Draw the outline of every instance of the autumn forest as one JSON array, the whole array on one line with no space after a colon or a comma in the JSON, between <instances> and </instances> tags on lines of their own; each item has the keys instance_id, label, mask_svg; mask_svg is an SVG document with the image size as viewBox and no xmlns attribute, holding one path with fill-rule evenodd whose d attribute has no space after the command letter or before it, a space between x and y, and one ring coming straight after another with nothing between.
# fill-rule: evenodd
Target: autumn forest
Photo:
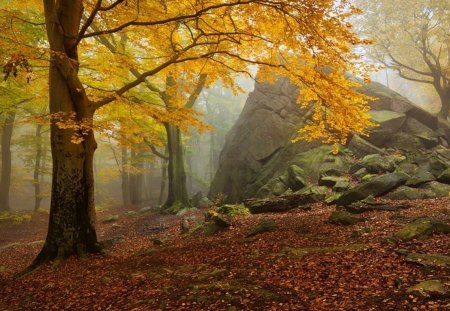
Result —
<instances>
[{"instance_id":1,"label":"autumn forest","mask_svg":"<svg viewBox=\"0 0 450 311\"><path fill-rule=\"evenodd\" d=\"M0 310L449 310L450 302L450 0L75 0L0 1L0 53L3 69L0 91Z\"/></svg>"}]
</instances>

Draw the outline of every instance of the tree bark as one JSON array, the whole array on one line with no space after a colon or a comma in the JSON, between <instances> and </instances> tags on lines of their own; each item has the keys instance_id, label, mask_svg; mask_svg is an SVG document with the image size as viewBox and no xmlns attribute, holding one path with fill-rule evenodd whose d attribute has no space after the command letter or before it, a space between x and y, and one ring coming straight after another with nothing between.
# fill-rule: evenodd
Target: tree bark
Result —
<instances>
[{"instance_id":1,"label":"tree bark","mask_svg":"<svg viewBox=\"0 0 450 311\"><path fill-rule=\"evenodd\" d=\"M87 252L96 252L100 250L95 229L94 183L93 162L94 152L97 146L92 129L93 116L95 109L87 97L83 86L78 77L78 64L77 38L83 10L82 0L66 1L44 0L45 17L47 33L51 51L49 75L49 105L51 114L59 113L65 117L72 114L77 122L83 122L90 130L78 134L75 129L61 129L53 119L51 123L51 148L53 164L50 216L47 236L43 248L31 266L33 268L47 261L55 259L62 259L72 255L82 255ZM72 138L77 134L83 138L82 143L72 143Z\"/></svg>"},{"instance_id":2,"label":"tree bark","mask_svg":"<svg viewBox=\"0 0 450 311\"><path fill-rule=\"evenodd\" d=\"M189 208L190 204L186 184L186 174L185 170L183 149L180 130L175 125L164 123L167 135L167 144L169 157L168 168L168 178L169 180L168 195L165 205L164 203L165 208L169 208L176 204L180 204Z\"/></svg>"},{"instance_id":3,"label":"tree bark","mask_svg":"<svg viewBox=\"0 0 450 311\"><path fill-rule=\"evenodd\" d=\"M450 111L450 87L447 87L447 89L445 89L441 92L440 93L441 108L439 113L439 117L444 118L442 119L447 119Z\"/></svg>"},{"instance_id":4,"label":"tree bark","mask_svg":"<svg viewBox=\"0 0 450 311\"><path fill-rule=\"evenodd\" d=\"M40 208L40 204L42 199L40 185L41 165L43 153L42 142L42 130L43 126L42 124L38 124L36 128L36 132L35 136L36 142L36 152L34 170L33 179L35 194L35 199L34 210L36 211Z\"/></svg>"},{"instance_id":5,"label":"tree bark","mask_svg":"<svg viewBox=\"0 0 450 311\"><path fill-rule=\"evenodd\" d=\"M10 209L9 198L11 182L11 142L16 114L15 110L11 112L9 112L4 122L2 134L1 148L2 160L1 176L0 187L0 211L9 211Z\"/></svg>"},{"instance_id":6,"label":"tree bark","mask_svg":"<svg viewBox=\"0 0 450 311\"><path fill-rule=\"evenodd\" d=\"M121 162L122 170L121 168L122 174L122 197L124 206L130 206L131 204L130 195L129 174L128 151L126 147L122 147L122 164Z\"/></svg>"},{"instance_id":7,"label":"tree bark","mask_svg":"<svg viewBox=\"0 0 450 311\"><path fill-rule=\"evenodd\" d=\"M166 199L164 196L166 191L167 178L168 168L168 160L161 158L161 182L159 198L158 203L161 207ZM166 149L164 154L167 155L168 153L168 149L166 145Z\"/></svg>"}]
</instances>

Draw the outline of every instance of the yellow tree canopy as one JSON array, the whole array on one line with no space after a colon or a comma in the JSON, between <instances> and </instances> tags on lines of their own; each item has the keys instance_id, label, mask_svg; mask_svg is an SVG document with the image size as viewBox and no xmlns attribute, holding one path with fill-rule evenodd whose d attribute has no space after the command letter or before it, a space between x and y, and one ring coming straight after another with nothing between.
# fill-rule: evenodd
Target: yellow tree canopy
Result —
<instances>
[{"instance_id":1,"label":"yellow tree canopy","mask_svg":"<svg viewBox=\"0 0 450 311\"><path fill-rule=\"evenodd\" d=\"M219 79L227 86L239 91L233 82L236 75L245 74L251 75L256 65L259 70L259 79L270 81L279 76L288 77L301 88L299 103L303 104L313 101L316 105L313 124L308 125L299 132L299 138L314 139L318 138L328 142L344 143L349 133L364 133L365 129L372 125L367 113L366 97L354 91L355 83L345 79L345 74L364 75L369 68L361 62L359 56L352 52L354 46L370 42L358 39L353 32L349 19L360 12L346 0L308 0L300 1L278 0L129 0L94 0L84 1L78 0L70 5L83 10L78 38L69 38L74 45L78 45L81 83L92 86L84 90L96 109L127 95L131 90L138 92L148 84L171 95L173 107L180 107L192 92L200 76L207 76L206 87ZM25 4L14 1L2 1L3 12L14 14L18 11L35 10L43 13L42 1L29 1ZM59 10L67 4L58 0L44 0L47 7L54 7ZM103 38L120 48L114 52L98 42ZM166 87L167 76L178 82L173 90ZM40 51L47 46L42 42L35 45ZM138 74L132 74L125 69L138 69ZM37 25L45 20L34 20Z\"/></svg>"}]
</instances>

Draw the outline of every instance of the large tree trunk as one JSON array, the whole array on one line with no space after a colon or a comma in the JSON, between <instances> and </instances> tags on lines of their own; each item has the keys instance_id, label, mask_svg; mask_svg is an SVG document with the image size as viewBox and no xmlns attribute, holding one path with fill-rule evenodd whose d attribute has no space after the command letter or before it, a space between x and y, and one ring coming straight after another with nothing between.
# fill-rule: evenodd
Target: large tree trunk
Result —
<instances>
[{"instance_id":1,"label":"large tree trunk","mask_svg":"<svg viewBox=\"0 0 450 311\"><path fill-rule=\"evenodd\" d=\"M158 203L161 207L166 199L165 197L166 191L167 178L168 164L168 160L164 159L161 158L161 181L159 198ZM165 153L163 154L167 155L168 153L168 149L166 145Z\"/></svg>"},{"instance_id":2,"label":"large tree trunk","mask_svg":"<svg viewBox=\"0 0 450 311\"><path fill-rule=\"evenodd\" d=\"M17 112L13 111L9 112L4 122L2 134L1 148L2 162L1 174L0 189L0 211L6 211L10 210L9 199L11 180L11 142L13 131L16 113Z\"/></svg>"},{"instance_id":3,"label":"large tree trunk","mask_svg":"<svg viewBox=\"0 0 450 311\"><path fill-rule=\"evenodd\" d=\"M95 229L94 186L93 159L96 143L92 129L84 133L77 133L72 129L62 129L58 127L54 119L51 124L51 146L53 165L50 216L47 237L43 248L33 263L31 268L53 259L62 259L75 254L81 255L87 252L95 252L100 250ZM78 77L78 56L76 39L78 34L83 9L81 0L66 1L44 0L47 33L52 52L49 73L49 105L51 114L61 113L65 116L74 113L76 121L92 127L94 110L84 91L84 87ZM76 133L83 138L81 143L72 143L72 139Z\"/></svg>"},{"instance_id":4,"label":"large tree trunk","mask_svg":"<svg viewBox=\"0 0 450 311\"><path fill-rule=\"evenodd\" d=\"M165 123L165 125L167 136L167 142L169 158L168 169L169 184L168 193L168 197L164 207L169 208L176 204L180 204L189 208L190 204L186 184L186 175L184 163L183 149L180 129L173 125Z\"/></svg>"},{"instance_id":5,"label":"large tree trunk","mask_svg":"<svg viewBox=\"0 0 450 311\"><path fill-rule=\"evenodd\" d=\"M40 179L43 153L42 142L42 130L43 126L42 124L38 124L36 128L36 132L35 136L36 142L36 152L34 170L33 180L35 193L35 201L34 210L36 211L40 208L40 204L42 199L40 185L41 187Z\"/></svg>"}]
</instances>

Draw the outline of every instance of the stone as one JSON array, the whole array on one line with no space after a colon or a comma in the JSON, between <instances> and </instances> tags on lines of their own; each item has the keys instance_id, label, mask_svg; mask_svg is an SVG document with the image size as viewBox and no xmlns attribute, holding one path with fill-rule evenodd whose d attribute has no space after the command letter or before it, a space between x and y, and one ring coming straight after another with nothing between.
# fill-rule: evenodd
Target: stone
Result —
<instances>
[{"instance_id":1,"label":"stone","mask_svg":"<svg viewBox=\"0 0 450 311\"><path fill-rule=\"evenodd\" d=\"M419 169L422 169L429 172L434 176L437 178L440 175L448 168L448 165L443 161L437 158L433 158L428 161L423 164L424 165L419 166Z\"/></svg>"},{"instance_id":2,"label":"stone","mask_svg":"<svg viewBox=\"0 0 450 311\"><path fill-rule=\"evenodd\" d=\"M333 190L337 192L342 192L347 191L350 187L351 189L351 184L348 179L341 179L336 182L337 183L333 186Z\"/></svg>"},{"instance_id":3,"label":"stone","mask_svg":"<svg viewBox=\"0 0 450 311\"><path fill-rule=\"evenodd\" d=\"M435 197L446 197L450 195L450 185L445 184L434 181L428 183L426 183L419 187L422 189L428 189L435 193Z\"/></svg>"},{"instance_id":4,"label":"stone","mask_svg":"<svg viewBox=\"0 0 450 311\"><path fill-rule=\"evenodd\" d=\"M319 202L324 200L328 192L328 188L324 186L308 186L295 193L309 197L311 202Z\"/></svg>"},{"instance_id":5,"label":"stone","mask_svg":"<svg viewBox=\"0 0 450 311\"><path fill-rule=\"evenodd\" d=\"M432 279L434 280L429 280L423 281L407 289L407 293L416 293L424 297L428 297L436 295L446 295L448 292L441 281L436 279Z\"/></svg>"},{"instance_id":6,"label":"stone","mask_svg":"<svg viewBox=\"0 0 450 311\"><path fill-rule=\"evenodd\" d=\"M435 233L442 233L446 234L450 233L450 225L447 224L439 220L427 218L419 218L403 227L398 231L394 235L395 238L403 240L410 240L418 238L422 238L427 237Z\"/></svg>"},{"instance_id":7,"label":"stone","mask_svg":"<svg viewBox=\"0 0 450 311\"><path fill-rule=\"evenodd\" d=\"M436 254L426 254L412 253L408 253L405 259L405 261L421 265L425 267L446 267L446 266L450 267L450 257L442 255Z\"/></svg>"},{"instance_id":8,"label":"stone","mask_svg":"<svg viewBox=\"0 0 450 311\"><path fill-rule=\"evenodd\" d=\"M448 168L442 172L437 178L438 181L443 183L450 184L450 168Z\"/></svg>"},{"instance_id":9,"label":"stone","mask_svg":"<svg viewBox=\"0 0 450 311\"><path fill-rule=\"evenodd\" d=\"M292 165L290 166L289 166L287 171L288 173L288 185L290 189L295 192L296 191L304 187L306 184L304 177L305 176L305 172L303 169L296 165Z\"/></svg>"},{"instance_id":10,"label":"stone","mask_svg":"<svg viewBox=\"0 0 450 311\"><path fill-rule=\"evenodd\" d=\"M327 222L331 224L344 225L352 225L361 222L365 221L365 219L353 216L352 214L346 211L334 211L330 216L327 221Z\"/></svg>"},{"instance_id":11,"label":"stone","mask_svg":"<svg viewBox=\"0 0 450 311\"><path fill-rule=\"evenodd\" d=\"M223 214L229 217L233 218L237 216L245 216L250 214L250 212L248 208L243 204L234 205L228 204L226 204L217 209L218 213Z\"/></svg>"},{"instance_id":12,"label":"stone","mask_svg":"<svg viewBox=\"0 0 450 311\"><path fill-rule=\"evenodd\" d=\"M384 196L383 197L387 199L396 200L408 200L425 199L432 198L436 197L436 195L433 191L429 189L425 189L413 188L406 186L401 186Z\"/></svg>"},{"instance_id":13,"label":"stone","mask_svg":"<svg viewBox=\"0 0 450 311\"><path fill-rule=\"evenodd\" d=\"M366 244L351 244L347 245L327 246L310 247L298 248L286 247L282 249L282 255L286 255L290 257L296 258L298 259L308 255L315 254L321 254L334 253L350 251L361 251L368 250L370 247Z\"/></svg>"},{"instance_id":14,"label":"stone","mask_svg":"<svg viewBox=\"0 0 450 311\"><path fill-rule=\"evenodd\" d=\"M368 113L370 113L372 119L375 123L379 124L379 129L386 130L390 131L391 133L396 132L401 128L406 119L406 114L397 112L390 110L372 110Z\"/></svg>"},{"instance_id":15,"label":"stone","mask_svg":"<svg viewBox=\"0 0 450 311\"><path fill-rule=\"evenodd\" d=\"M384 154L385 152L381 149L372 144L358 135L354 135L350 141L347 147L357 156L362 157L369 154L373 154L377 153L380 154Z\"/></svg>"},{"instance_id":16,"label":"stone","mask_svg":"<svg viewBox=\"0 0 450 311\"><path fill-rule=\"evenodd\" d=\"M428 182L436 180L435 179L435 177L432 173L422 168L416 171L407 181L405 185L408 186L412 187L416 187Z\"/></svg>"},{"instance_id":17,"label":"stone","mask_svg":"<svg viewBox=\"0 0 450 311\"><path fill-rule=\"evenodd\" d=\"M257 235L268 232L273 232L277 230L279 228L278 227L277 223L273 220L261 220L257 225L250 229L249 234L248 232L247 237L251 237Z\"/></svg>"},{"instance_id":18,"label":"stone","mask_svg":"<svg viewBox=\"0 0 450 311\"><path fill-rule=\"evenodd\" d=\"M119 220L119 215L108 215L103 221L103 223L110 223L115 222Z\"/></svg>"},{"instance_id":19,"label":"stone","mask_svg":"<svg viewBox=\"0 0 450 311\"><path fill-rule=\"evenodd\" d=\"M343 177L329 176L322 176L319 181L319 185L322 186L332 187L336 185L338 181L348 181L348 178Z\"/></svg>"},{"instance_id":20,"label":"stone","mask_svg":"<svg viewBox=\"0 0 450 311\"><path fill-rule=\"evenodd\" d=\"M374 178L369 181L359 185L345 192L337 201L337 205L348 205L352 203L366 198L372 195L374 197L382 195L399 186L405 183L408 178L407 174L399 173L389 173Z\"/></svg>"}]
</instances>

